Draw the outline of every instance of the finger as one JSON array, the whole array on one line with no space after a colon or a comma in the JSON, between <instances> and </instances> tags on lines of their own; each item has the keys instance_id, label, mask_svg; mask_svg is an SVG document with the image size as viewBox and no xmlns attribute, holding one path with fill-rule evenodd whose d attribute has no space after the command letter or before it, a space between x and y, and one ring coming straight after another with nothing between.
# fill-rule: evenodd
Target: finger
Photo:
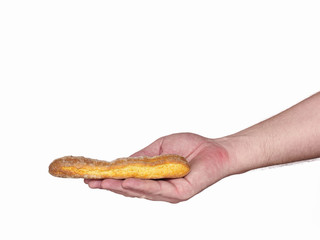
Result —
<instances>
[{"instance_id":1,"label":"finger","mask_svg":"<svg viewBox=\"0 0 320 240\"><path fill-rule=\"evenodd\" d=\"M90 188L98 188L108 190L113 192L119 194L129 197L137 197L141 196L141 194L129 193L129 190L123 190L120 182L123 180L109 179L99 180L85 179L84 182L88 184Z\"/></svg>"},{"instance_id":2,"label":"finger","mask_svg":"<svg viewBox=\"0 0 320 240\"><path fill-rule=\"evenodd\" d=\"M131 179L126 179L122 184L123 188L126 189L133 191L140 192L147 196L151 195L158 198L160 197L163 198L175 199L179 199L181 198L181 194L179 190L180 187L176 185L174 181L168 180L153 180Z\"/></svg>"},{"instance_id":3,"label":"finger","mask_svg":"<svg viewBox=\"0 0 320 240\"><path fill-rule=\"evenodd\" d=\"M141 198L143 197L139 195L129 194L126 192L115 190L109 190L109 191L117 194L122 195L126 197L137 198Z\"/></svg>"},{"instance_id":4,"label":"finger","mask_svg":"<svg viewBox=\"0 0 320 240\"><path fill-rule=\"evenodd\" d=\"M145 194L150 194L157 195L159 194L161 190L161 186L159 182L158 181L150 180L146 180L131 178L130 178L123 181L122 186L124 189L141 192Z\"/></svg>"},{"instance_id":5,"label":"finger","mask_svg":"<svg viewBox=\"0 0 320 240\"><path fill-rule=\"evenodd\" d=\"M155 201L163 201L171 203L177 203L184 200L183 196L178 193L176 188L170 181L158 180L152 180L132 179L126 179L122 184L123 188L126 189L136 192L141 194L143 198Z\"/></svg>"},{"instance_id":6,"label":"finger","mask_svg":"<svg viewBox=\"0 0 320 240\"><path fill-rule=\"evenodd\" d=\"M126 180L110 179L106 179L102 181L101 186L102 189L105 189L113 192L119 194L129 197L134 197L145 198L145 196L144 194L140 192L134 191L128 189L124 189L122 186L123 181L125 181Z\"/></svg>"},{"instance_id":7,"label":"finger","mask_svg":"<svg viewBox=\"0 0 320 240\"><path fill-rule=\"evenodd\" d=\"M114 179L104 179L101 184L101 188L108 190L120 190L122 189L121 184L121 182L124 180Z\"/></svg>"},{"instance_id":8,"label":"finger","mask_svg":"<svg viewBox=\"0 0 320 240\"><path fill-rule=\"evenodd\" d=\"M99 180L91 180L93 179L89 180L88 178L87 183L89 187L94 189L97 188L101 188L101 182L103 181Z\"/></svg>"},{"instance_id":9,"label":"finger","mask_svg":"<svg viewBox=\"0 0 320 240\"><path fill-rule=\"evenodd\" d=\"M168 184L164 181L160 181L164 183L158 183L160 187L156 187L157 181L147 180L135 179L131 179L119 180L115 179L93 180L89 179L85 182L88 182L89 187L96 188L105 189L115 193L120 194L127 197L133 197L142 198L155 201L164 201L172 203L176 203L182 201L174 194L168 194L168 189L161 194L161 185L166 186ZM169 186L173 184L168 183Z\"/></svg>"}]
</instances>

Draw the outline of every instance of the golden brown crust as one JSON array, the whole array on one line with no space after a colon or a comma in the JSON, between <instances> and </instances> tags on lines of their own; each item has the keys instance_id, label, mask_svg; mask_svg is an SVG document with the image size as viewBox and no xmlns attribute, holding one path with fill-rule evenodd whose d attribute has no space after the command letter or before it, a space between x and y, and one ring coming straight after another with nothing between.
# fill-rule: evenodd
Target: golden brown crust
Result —
<instances>
[{"instance_id":1,"label":"golden brown crust","mask_svg":"<svg viewBox=\"0 0 320 240\"><path fill-rule=\"evenodd\" d=\"M190 169L189 165L185 158L178 155L169 154L171 155L163 155L151 157L138 157L120 158L110 162L99 160L82 157L66 156L55 160L50 164L49 169L50 174L57 177L72 178L98 179L113 178L117 179L132 178L150 179L173 178L178 178L183 177L189 173Z\"/></svg>"}]
</instances>

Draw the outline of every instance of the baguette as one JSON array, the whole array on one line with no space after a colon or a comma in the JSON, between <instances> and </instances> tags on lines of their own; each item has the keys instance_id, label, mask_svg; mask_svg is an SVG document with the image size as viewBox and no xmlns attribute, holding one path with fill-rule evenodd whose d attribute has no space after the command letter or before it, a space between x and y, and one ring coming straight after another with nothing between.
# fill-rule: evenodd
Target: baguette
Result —
<instances>
[{"instance_id":1,"label":"baguette","mask_svg":"<svg viewBox=\"0 0 320 240\"><path fill-rule=\"evenodd\" d=\"M110 162L88 158L77 156L66 156L55 160L50 164L49 169L50 174L57 177L70 178L99 179L111 178L116 179L136 178L145 179L181 178L188 174L191 168L185 158L178 155L169 154L167 155L162 155L151 157L141 156L143 157L137 157L119 158Z\"/></svg>"}]
</instances>

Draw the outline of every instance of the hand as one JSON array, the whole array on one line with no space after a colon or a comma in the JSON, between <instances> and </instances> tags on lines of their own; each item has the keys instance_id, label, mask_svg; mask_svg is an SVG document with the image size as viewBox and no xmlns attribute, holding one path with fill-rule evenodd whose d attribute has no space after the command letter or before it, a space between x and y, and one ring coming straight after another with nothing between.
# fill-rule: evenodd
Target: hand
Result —
<instances>
[{"instance_id":1,"label":"hand","mask_svg":"<svg viewBox=\"0 0 320 240\"><path fill-rule=\"evenodd\" d=\"M210 139L195 134L187 133L180 133L163 137L131 156L151 156L165 154L177 154L183 156L189 161L191 168L190 173L183 178L160 180L149 180L133 179L117 180L113 179L97 180L84 180L92 188L97 188L106 189L130 197L137 197L174 203L186 200L223 178L230 175L245 172L254 169L262 167L298 161L320 157L320 130L319 126L320 118L320 92L319 92L281 113L273 117L246 129L232 135L217 139Z\"/></svg>"},{"instance_id":2,"label":"hand","mask_svg":"<svg viewBox=\"0 0 320 240\"><path fill-rule=\"evenodd\" d=\"M114 179L94 180L85 179L85 183L91 188L96 188L105 189L126 196L144 198L157 201L166 201L172 203L177 203L188 199L224 177L228 175L228 167L229 163L228 152L222 145L218 143L218 140L214 140L190 133L178 133L160 138L145 148L131 156L152 156L166 154L177 154L186 158L190 164L191 170L189 174L183 178L159 180L145 180L132 178L121 180Z\"/></svg>"}]
</instances>

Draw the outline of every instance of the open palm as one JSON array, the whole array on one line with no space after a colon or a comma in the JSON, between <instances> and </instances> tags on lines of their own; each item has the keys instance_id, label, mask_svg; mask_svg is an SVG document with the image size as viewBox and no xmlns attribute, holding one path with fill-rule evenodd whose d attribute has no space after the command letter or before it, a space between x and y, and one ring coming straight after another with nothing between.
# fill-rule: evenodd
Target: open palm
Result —
<instances>
[{"instance_id":1,"label":"open palm","mask_svg":"<svg viewBox=\"0 0 320 240\"><path fill-rule=\"evenodd\" d=\"M93 180L85 180L89 187L94 188L106 189L129 197L136 197L145 198L150 200L165 201L173 203L181 202L190 198L204 189L226 176L226 166L229 161L226 149L216 141L191 133L179 133L162 137L157 140L145 148L131 156L152 156L166 154L176 154L185 157L190 164L191 170L189 174L183 178L156 180L147 180L130 178L122 180L115 179Z\"/></svg>"}]
</instances>

